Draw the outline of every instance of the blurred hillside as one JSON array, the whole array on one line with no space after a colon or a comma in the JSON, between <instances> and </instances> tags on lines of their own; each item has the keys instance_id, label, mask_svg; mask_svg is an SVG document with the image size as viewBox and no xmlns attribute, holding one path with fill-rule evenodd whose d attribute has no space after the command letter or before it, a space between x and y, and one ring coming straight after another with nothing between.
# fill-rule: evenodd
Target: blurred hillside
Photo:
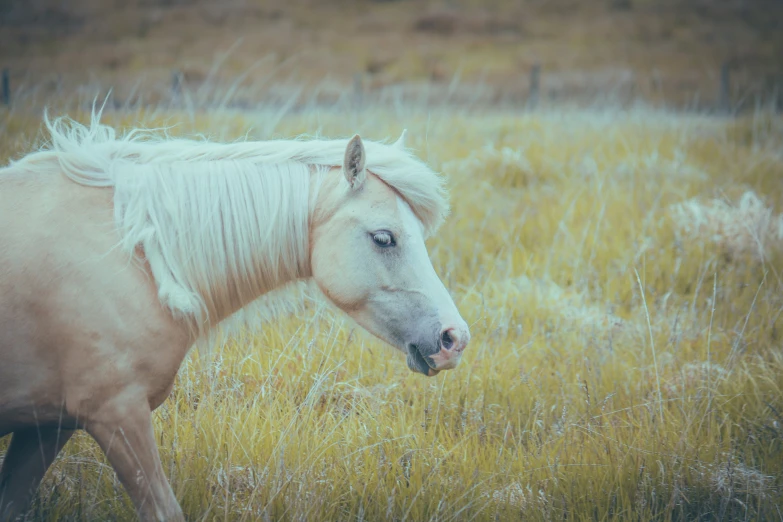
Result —
<instances>
[{"instance_id":1,"label":"blurred hillside","mask_svg":"<svg viewBox=\"0 0 783 522\"><path fill-rule=\"evenodd\" d=\"M42 98L84 86L114 90L115 101L133 103L159 102L182 90L198 103L231 102L246 106L263 99L332 103L357 91L396 100L428 98L461 102L521 103L528 99L531 67L541 65L540 100L549 101L580 99L593 101L598 95L625 102L637 98L679 106L713 104L718 100L722 64L730 63L732 104L767 102L783 82L783 3L778 0L507 0L438 2L419 0L126 0L1 0L0 5L0 67L9 67L15 95Z\"/></svg>"}]
</instances>

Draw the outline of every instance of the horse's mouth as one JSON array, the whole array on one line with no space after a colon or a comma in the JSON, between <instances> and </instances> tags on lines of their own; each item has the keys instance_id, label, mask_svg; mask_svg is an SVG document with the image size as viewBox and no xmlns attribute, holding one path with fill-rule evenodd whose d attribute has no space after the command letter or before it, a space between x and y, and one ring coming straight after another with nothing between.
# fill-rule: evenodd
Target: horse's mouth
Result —
<instances>
[{"instance_id":1,"label":"horse's mouth","mask_svg":"<svg viewBox=\"0 0 783 522\"><path fill-rule=\"evenodd\" d=\"M428 357L423 356L416 345L408 343L407 348L408 353L407 358L407 364L412 371L417 372L430 377L435 375L440 372L434 368L434 362L431 362Z\"/></svg>"}]
</instances>

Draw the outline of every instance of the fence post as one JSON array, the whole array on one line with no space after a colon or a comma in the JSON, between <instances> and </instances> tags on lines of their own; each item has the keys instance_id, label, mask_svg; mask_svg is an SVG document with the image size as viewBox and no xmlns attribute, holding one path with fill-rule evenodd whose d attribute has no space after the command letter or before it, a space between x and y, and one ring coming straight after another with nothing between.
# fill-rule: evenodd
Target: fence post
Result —
<instances>
[{"instance_id":1,"label":"fence post","mask_svg":"<svg viewBox=\"0 0 783 522\"><path fill-rule=\"evenodd\" d=\"M2 73L2 99L4 105L9 106L10 104L10 73L8 68L3 68Z\"/></svg>"},{"instance_id":2,"label":"fence post","mask_svg":"<svg viewBox=\"0 0 783 522\"><path fill-rule=\"evenodd\" d=\"M361 73L355 73L354 78L354 105L357 110L361 108L363 100L364 89L363 88L363 77Z\"/></svg>"},{"instance_id":3,"label":"fence post","mask_svg":"<svg viewBox=\"0 0 783 522\"><path fill-rule=\"evenodd\" d=\"M728 61L725 61L721 67L719 101L719 109L725 112L729 112L731 108L730 91L730 65Z\"/></svg>"},{"instance_id":4,"label":"fence post","mask_svg":"<svg viewBox=\"0 0 783 522\"><path fill-rule=\"evenodd\" d=\"M539 100L540 82L540 64L536 62L532 67L530 75L530 84L529 91L528 104L529 108L535 108L537 105Z\"/></svg>"},{"instance_id":5,"label":"fence post","mask_svg":"<svg viewBox=\"0 0 783 522\"><path fill-rule=\"evenodd\" d=\"M177 70L172 70L172 93L175 98L178 97L181 91L181 86L182 74Z\"/></svg>"}]
</instances>

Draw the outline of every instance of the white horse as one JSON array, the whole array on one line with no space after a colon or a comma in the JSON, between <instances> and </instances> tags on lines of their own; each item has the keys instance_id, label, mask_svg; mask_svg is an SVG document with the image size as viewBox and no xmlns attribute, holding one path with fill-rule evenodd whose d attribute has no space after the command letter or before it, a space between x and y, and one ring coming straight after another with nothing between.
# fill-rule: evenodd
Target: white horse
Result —
<instances>
[{"instance_id":1,"label":"white horse","mask_svg":"<svg viewBox=\"0 0 783 522\"><path fill-rule=\"evenodd\" d=\"M94 110L88 126L67 119L45 120L52 144L0 170L0 437L13 433L0 473L0 520L25 512L48 467L76 429L85 429L103 449L143 520L183 520L182 511L163 472L153 434L151 413L168 397L181 364L192 345L228 317L266 293L294 281L313 280L326 297L368 331L406 354L409 369L429 376L456 366L470 338L469 330L431 264L424 242L442 223L449 209L442 178L404 149L404 135L392 145L360 140L288 140L224 144L157 137L137 130L119 139Z\"/></svg>"}]
</instances>

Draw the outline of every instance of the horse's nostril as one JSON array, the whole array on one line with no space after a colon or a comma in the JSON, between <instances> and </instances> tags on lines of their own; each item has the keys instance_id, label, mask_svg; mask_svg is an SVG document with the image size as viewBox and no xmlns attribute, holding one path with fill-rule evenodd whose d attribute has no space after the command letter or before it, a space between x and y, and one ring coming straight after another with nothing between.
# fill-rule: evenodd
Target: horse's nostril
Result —
<instances>
[{"instance_id":1,"label":"horse's nostril","mask_svg":"<svg viewBox=\"0 0 783 522\"><path fill-rule=\"evenodd\" d=\"M454 344L454 341L450 333L450 330L445 330L441 335L441 343L443 347L444 348L448 350L452 348Z\"/></svg>"}]
</instances>

